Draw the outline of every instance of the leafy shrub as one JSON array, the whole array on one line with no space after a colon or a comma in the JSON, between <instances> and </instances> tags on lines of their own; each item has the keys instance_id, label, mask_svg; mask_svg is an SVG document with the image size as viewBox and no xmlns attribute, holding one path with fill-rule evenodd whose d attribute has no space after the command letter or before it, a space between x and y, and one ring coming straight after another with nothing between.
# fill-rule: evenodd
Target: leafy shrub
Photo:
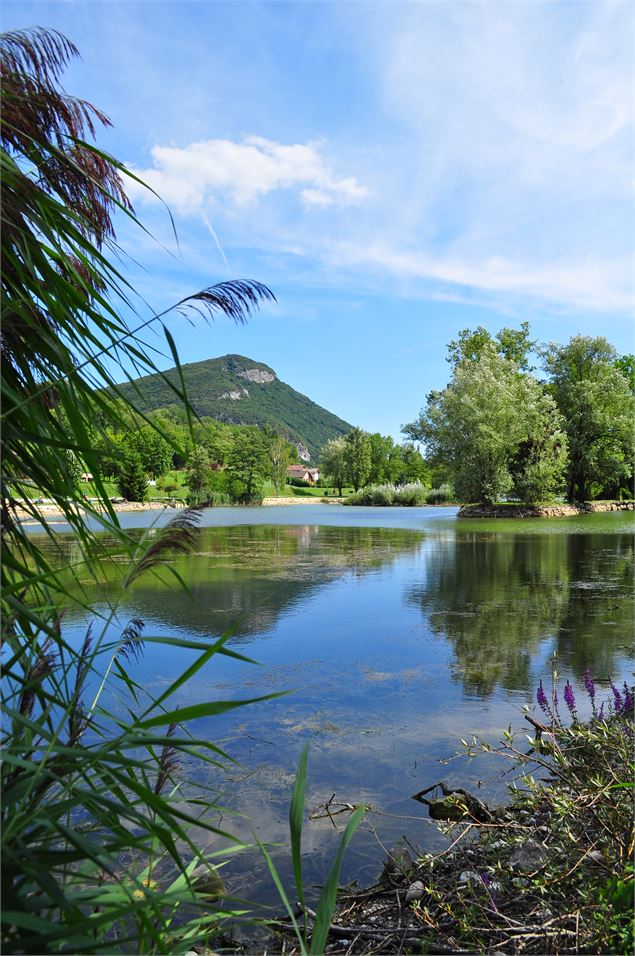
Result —
<instances>
[{"instance_id":1,"label":"leafy shrub","mask_svg":"<svg viewBox=\"0 0 635 956\"><path fill-rule=\"evenodd\" d=\"M418 482L398 486L392 484L370 485L349 496L344 503L348 505L393 506L420 506L426 502L426 488Z\"/></svg>"},{"instance_id":2,"label":"leafy shrub","mask_svg":"<svg viewBox=\"0 0 635 956\"><path fill-rule=\"evenodd\" d=\"M433 505L438 504L448 503L453 501L455 496L452 487L448 484L443 484L438 488L428 490L426 497L426 502Z\"/></svg>"},{"instance_id":3,"label":"leafy shrub","mask_svg":"<svg viewBox=\"0 0 635 956\"><path fill-rule=\"evenodd\" d=\"M554 659L551 686L539 685L536 698L541 714L524 716L536 729L533 737L512 726L496 741L475 737L461 742L470 759L484 753L507 762L509 804L494 813L494 826L487 822L471 846L470 866L477 879L459 895L455 892L458 856L447 872L451 878L446 884L439 870L425 885L428 926L443 920L442 940L451 933L458 951L483 952L519 952L518 939L522 932L529 941L524 953L633 953L633 782L633 686L613 686L608 700L600 701L593 678L586 670L583 688L558 687ZM443 817L457 822L439 824L456 845L475 825L475 818L465 807L460 818ZM575 698L586 693L593 713L589 720L581 721ZM513 856L536 852L538 863L520 871Z\"/></svg>"}]
</instances>

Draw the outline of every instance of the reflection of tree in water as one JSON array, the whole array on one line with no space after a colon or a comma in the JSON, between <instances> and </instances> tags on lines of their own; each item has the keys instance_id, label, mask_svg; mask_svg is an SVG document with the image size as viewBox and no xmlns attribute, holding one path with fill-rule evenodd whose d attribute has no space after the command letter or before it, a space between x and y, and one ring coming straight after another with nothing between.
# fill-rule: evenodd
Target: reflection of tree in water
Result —
<instances>
[{"instance_id":1,"label":"reflection of tree in water","mask_svg":"<svg viewBox=\"0 0 635 956\"><path fill-rule=\"evenodd\" d=\"M568 558L571 569L568 600L556 634L556 643L561 671L569 671L581 677L587 664L597 677L606 679L615 673L615 656L618 649L631 653L634 618L633 572L634 568L634 544L631 535L576 535L567 537Z\"/></svg>"},{"instance_id":2,"label":"reflection of tree in water","mask_svg":"<svg viewBox=\"0 0 635 956\"><path fill-rule=\"evenodd\" d=\"M170 565L188 586L188 591L180 588L171 574L145 575L123 596L122 613L162 620L171 625L188 627L207 635L221 634L235 624L234 639L245 639L272 630L282 615L305 600L311 594L340 576L351 572L363 574L387 564L403 553L418 550L423 535L409 530L376 528L260 525L201 529L194 553L174 558ZM112 565L104 568L107 584L86 589L92 602L110 602L118 595L122 572L115 553ZM63 543L69 554L73 546L71 537Z\"/></svg>"},{"instance_id":3,"label":"reflection of tree in water","mask_svg":"<svg viewBox=\"0 0 635 956\"><path fill-rule=\"evenodd\" d=\"M498 536L470 532L442 542L427 553L426 584L409 589L408 601L420 605L434 632L447 638L454 645L456 674L469 694L489 695L497 684L509 689L530 689L531 657L544 639L554 639L560 658L560 668L581 677L587 664L600 677L612 671L616 652L632 632L633 618L632 574L633 570L633 544L629 535L561 534Z\"/></svg>"}]
</instances>

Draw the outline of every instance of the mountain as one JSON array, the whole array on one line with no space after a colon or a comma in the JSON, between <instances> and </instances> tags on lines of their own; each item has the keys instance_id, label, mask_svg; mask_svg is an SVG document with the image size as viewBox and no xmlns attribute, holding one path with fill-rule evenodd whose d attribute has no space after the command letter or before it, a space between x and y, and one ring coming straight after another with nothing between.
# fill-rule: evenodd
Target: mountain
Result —
<instances>
[{"instance_id":1,"label":"mountain","mask_svg":"<svg viewBox=\"0 0 635 956\"><path fill-rule=\"evenodd\" d=\"M347 433L352 426L280 380L269 366L240 355L231 354L181 366L187 394L193 408L200 417L207 416L226 423L265 426L271 426L295 444L304 460L317 459L321 448L328 440ZM159 374L153 374L136 379L134 385L127 383L120 386L121 393L143 411L147 412L175 404L175 395ZM162 374L181 391L180 379L177 368L173 368Z\"/></svg>"}]
</instances>

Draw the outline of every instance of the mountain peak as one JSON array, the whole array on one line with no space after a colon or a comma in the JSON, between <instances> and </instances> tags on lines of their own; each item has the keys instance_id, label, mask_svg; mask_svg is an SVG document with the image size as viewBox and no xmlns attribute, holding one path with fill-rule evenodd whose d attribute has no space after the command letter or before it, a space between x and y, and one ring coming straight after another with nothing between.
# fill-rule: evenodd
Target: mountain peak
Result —
<instances>
[{"instance_id":1,"label":"mountain peak","mask_svg":"<svg viewBox=\"0 0 635 956\"><path fill-rule=\"evenodd\" d=\"M185 364L181 368L189 401L196 414L232 424L252 425L273 429L295 445L304 460L317 458L323 445L331 439L346 434L352 426L280 380L274 370L266 364L238 354L226 355ZM136 381L135 386L123 384L118 387L124 396L130 389L130 400L146 412L174 405L174 392L167 383L166 379L179 389L181 385L178 369L174 368L160 374L145 376ZM139 403L139 391L144 399Z\"/></svg>"}]
</instances>

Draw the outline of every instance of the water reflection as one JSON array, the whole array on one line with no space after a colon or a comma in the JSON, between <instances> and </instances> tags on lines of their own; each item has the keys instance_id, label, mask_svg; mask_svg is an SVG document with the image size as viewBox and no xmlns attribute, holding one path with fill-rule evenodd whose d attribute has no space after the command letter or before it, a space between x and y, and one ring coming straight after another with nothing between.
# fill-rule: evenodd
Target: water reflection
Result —
<instances>
[{"instance_id":1,"label":"water reflection","mask_svg":"<svg viewBox=\"0 0 635 956\"><path fill-rule=\"evenodd\" d=\"M421 519L422 530L414 530L418 514L379 512L382 522L410 522L411 527L363 526L363 516L353 509L323 510L336 524L239 525L203 528L193 554L176 558L172 565L189 587L184 592L170 574L145 575L124 596L120 618L136 616L146 621L146 633L196 638L219 635L238 620L233 642L251 643L248 653L262 668L225 658L212 660L171 699L174 707L204 700L250 698L285 689L290 695L196 722L193 731L225 748L240 763L228 769L196 770L196 786L240 816L222 822L249 841L253 828L264 841L286 842L291 783L303 744L311 743L308 807L317 807L335 794L344 802L362 801L373 808L347 854L342 878L373 882L379 871L385 847L406 835L417 845L431 849L441 838L409 796L440 778L472 790L484 779L483 797L491 801L502 797L499 767L484 760L439 766L454 751L461 736L496 735L511 722L518 722L554 647L559 652L561 672L580 676L587 662L597 675L627 676L631 660L633 545L622 516L588 516L583 523L527 523L457 524L450 515ZM194 650L149 645L143 658L131 666L131 676L148 693L160 692L192 663ZM313 820L305 828L307 881L322 883L338 837L329 821ZM107 606L121 599L122 566L112 542L100 585L86 575L85 590L90 606ZM235 892L267 899L271 883L257 855L247 865L242 857L230 863L228 885ZM79 557L72 537L59 536L57 559L62 566ZM68 639L83 639L86 622L78 613L63 618ZM285 878L289 873L289 852L284 847L274 853ZM112 699L112 714L124 711L129 701ZM182 797L200 794L188 780ZM203 849L209 837L202 831L194 835Z\"/></svg>"},{"instance_id":2,"label":"water reflection","mask_svg":"<svg viewBox=\"0 0 635 956\"><path fill-rule=\"evenodd\" d=\"M119 587L123 569L114 546L109 561L102 564L104 582L83 581L87 602L103 604L119 603L121 617L134 614L209 636L222 635L230 626L234 628L233 641L264 636L275 628L280 619L307 601L317 590L345 575L362 575L388 565L401 555L418 551L423 535L415 531L366 527L341 528L301 525L297 526L245 526L200 529L194 552L174 558L169 565L187 585L187 590L178 586L173 575L163 571L144 575L125 593ZM58 537L58 561L62 566L78 560L77 546L70 536Z\"/></svg>"},{"instance_id":3,"label":"water reflection","mask_svg":"<svg viewBox=\"0 0 635 956\"><path fill-rule=\"evenodd\" d=\"M617 652L623 650L633 623L633 539L625 534L607 535L555 534L539 536L502 536L471 532L437 542L436 548L427 550L425 582L407 587L407 601L421 607L433 632L450 640L454 651L453 673L469 695L489 696L497 685L510 690L530 688L532 663L544 641L559 654L560 669L581 677L587 665L600 678L615 674Z\"/></svg>"}]
</instances>

